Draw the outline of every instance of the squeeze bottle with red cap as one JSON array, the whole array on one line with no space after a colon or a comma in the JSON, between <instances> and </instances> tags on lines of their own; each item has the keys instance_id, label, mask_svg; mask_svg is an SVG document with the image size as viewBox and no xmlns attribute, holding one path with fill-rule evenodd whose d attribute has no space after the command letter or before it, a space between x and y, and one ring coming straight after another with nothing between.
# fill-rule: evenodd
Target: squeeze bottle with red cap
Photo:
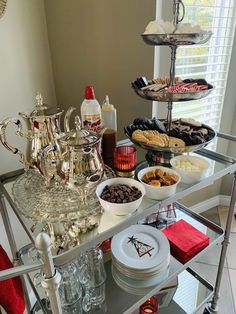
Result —
<instances>
[{"instance_id":1,"label":"squeeze bottle with red cap","mask_svg":"<svg viewBox=\"0 0 236 314\"><path fill-rule=\"evenodd\" d=\"M87 86L85 89L85 98L81 105L81 114L82 124L85 129L91 130L95 132L100 132L102 125L101 113L101 109L100 105L96 99L95 97L94 90L92 86Z\"/></svg>"}]
</instances>

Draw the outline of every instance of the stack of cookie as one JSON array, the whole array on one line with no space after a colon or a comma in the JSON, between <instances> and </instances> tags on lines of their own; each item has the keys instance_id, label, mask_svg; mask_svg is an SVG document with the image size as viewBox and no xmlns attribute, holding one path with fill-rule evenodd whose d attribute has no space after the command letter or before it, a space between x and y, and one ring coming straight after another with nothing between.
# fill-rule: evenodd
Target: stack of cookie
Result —
<instances>
[{"instance_id":1,"label":"stack of cookie","mask_svg":"<svg viewBox=\"0 0 236 314\"><path fill-rule=\"evenodd\" d=\"M185 145L186 145L184 141L178 138L169 136L166 134L162 134L157 131L153 130L141 131L143 130L135 130L132 134L132 140L136 142L152 146L165 147L185 147Z\"/></svg>"},{"instance_id":2,"label":"stack of cookie","mask_svg":"<svg viewBox=\"0 0 236 314\"><path fill-rule=\"evenodd\" d=\"M209 136L209 129L208 129L202 125L202 123L190 118L179 118L181 119L174 120L172 123L172 127L170 133L170 135L181 139L187 144L185 145L196 145L201 144L207 141Z\"/></svg>"},{"instance_id":3,"label":"stack of cookie","mask_svg":"<svg viewBox=\"0 0 236 314\"><path fill-rule=\"evenodd\" d=\"M205 90L213 88L214 87L210 84L204 79L187 79L183 80L182 81L180 77L175 77L173 86L170 86L170 78L168 77L162 77L150 80L147 80L146 77L139 77L133 82L131 84L134 89L139 89L143 91L143 92L147 91L154 92L173 93L182 93L195 92L203 90Z\"/></svg>"},{"instance_id":4,"label":"stack of cookie","mask_svg":"<svg viewBox=\"0 0 236 314\"><path fill-rule=\"evenodd\" d=\"M170 78L168 77L160 77L155 79L149 80L146 79L146 77L140 77L136 79L137 80L131 83L131 84L134 89L140 89L143 91L147 90L148 91L156 91L156 92L170 85ZM178 77L177 76L174 80L174 82L175 84L182 83L182 80Z\"/></svg>"},{"instance_id":5,"label":"stack of cookie","mask_svg":"<svg viewBox=\"0 0 236 314\"><path fill-rule=\"evenodd\" d=\"M166 120L159 120L156 118L149 119L145 117L142 117L134 119L133 124L131 124L125 128L125 133L135 142L149 146L165 148L166 147L182 147L202 144L210 140L215 136L215 132L211 129L205 125L193 119L180 118L172 121L171 129L167 136L166 130L167 122Z\"/></svg>"}]
</instances>

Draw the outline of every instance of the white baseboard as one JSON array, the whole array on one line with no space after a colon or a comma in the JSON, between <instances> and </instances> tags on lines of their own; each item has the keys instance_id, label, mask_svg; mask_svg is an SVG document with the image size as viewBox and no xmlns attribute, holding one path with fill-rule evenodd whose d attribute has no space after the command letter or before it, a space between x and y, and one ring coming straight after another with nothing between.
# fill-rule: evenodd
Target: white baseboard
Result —
<instances>
[{"instance_id":1,"label":"white baseboard","mask_svg":"<svg viewBox=\"0 0 236 314\"><path fill-rule=\"evenodd\" d=\"M229 206L230 202L230 199L231 197L227 195L219 195L220 199L220 204L218 205L225 206Z\"/></svg>"},{"instance_id":2,"label":"white baseboard","mask_svg":"<svg viewBox=\"0 0 236 314\"><path fill-rule=\"evenodd\" d=\"M230 202L230 196L224 195L218 195L204 201L197 204L191 207L191 211L192 210L197 213L201 213L207 210L220 205L223 206L229 206Z\"/></svg>"}]
</instances>

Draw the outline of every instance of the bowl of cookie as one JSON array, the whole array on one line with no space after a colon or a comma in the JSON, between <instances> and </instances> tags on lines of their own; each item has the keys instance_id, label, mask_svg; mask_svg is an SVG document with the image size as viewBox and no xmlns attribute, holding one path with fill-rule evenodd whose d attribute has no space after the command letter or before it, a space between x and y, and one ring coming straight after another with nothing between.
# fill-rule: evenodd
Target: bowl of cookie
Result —
<instances>
[{"instance_id":1,"label":"bowl of cookie","mask_svg":"<svg viewBox=\"0 0 236 314\"><path fill-rule=\"evenodd\" d=\"M214 89L212 85L202 78L198 79L194 79L190 78L182 80L180 77L175 77L174 84L170 86L170 78L162 77L150 80L145 77L140 77L135 81L131 83L131 84L135 92L141 97L145 99L164 102L168 102L172 101L174 102L194 100L200 99L205 97L209 95Z\"/></svg>"},{"instance_id":2,"label":"bowl of cookie","mask_svg":"<svg viewBox=\"0 0 236 314\"><path fill-rule=\"evenodd\" d=\"M177 186L181 179L181 177L178 172L169 168L160 166L155 166L149 167L143 169L139 171L137 176L139 181L143 184L146 192L146 196L152 199L158 200L162 200L167 198L175 194Z\"/></svg>"},{"instance_id":3,"label":"bowl of cookie","mask_svg":"<svg viewBox=\"0 0 236 314\"><path fill-rule=\"evenodd\" d=\"M142 147L143 149L162 152L181 153L196 151L206 146L215 138L216 134L214 130L207 125L193 119L187 118L189 119L184 118L176 119L172 121L170 132L167 134L166 126L168 121L155 118L150 119L145 117L135 118L133 123L124 128L125 133L130 140L136 145Z\"/></svg>"},{"instance_id":4,"label":"bowl of cookie","mask_svg":"<svg viewBox=\"0 0 236 314\"><path fill-rule=\"evenodd\" d=\"M181 178L181 182L187 184L192 184L198 182L202 180L207 176L209 167L210 167L210 164L205 158L197 156L185 155L181 155L183 156L179 156L173 157L170 161L170 163L173 169L180 174Z\"/></svg>"},{"instance_id":5,"label":"bowl of cookie","mask_svg":"<svg viewBox=\"0 0 236 314\"><path fill-rule=\"evenodd\" d=\"M105 211L111 214L118 216L122 216L130 214L138 209L146 192L144 187L141 183L136 180L129 178L118 178L114 178L108 179L99 184L96 189L96 195L98 198L101 205Z\"/></svg>"}]
</instances>

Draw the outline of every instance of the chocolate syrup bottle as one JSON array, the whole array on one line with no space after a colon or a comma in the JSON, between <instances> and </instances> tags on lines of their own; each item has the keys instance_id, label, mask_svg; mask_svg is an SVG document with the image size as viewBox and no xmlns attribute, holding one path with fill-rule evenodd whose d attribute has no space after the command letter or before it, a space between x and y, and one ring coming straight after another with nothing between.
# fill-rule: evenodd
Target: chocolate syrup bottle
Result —
<instances>
[{"instance_id":1,"label":"chocolate syrup bottle","mask_svg":"<svg viewBox=\"0 0 236 314\"><path fill-rule=\"evenodd\" d=\"M113 153L116 146L117 138L117 125L116 110L113 105L109 103L109 98L107 95L104 102L103 101L101 112L102 110L102 121L103 125L106 129L106 130L103 135L102 144L102 154L105 165L106 164L112 168L114 168L114 160Z\"/></svg>"}]
</instances>

